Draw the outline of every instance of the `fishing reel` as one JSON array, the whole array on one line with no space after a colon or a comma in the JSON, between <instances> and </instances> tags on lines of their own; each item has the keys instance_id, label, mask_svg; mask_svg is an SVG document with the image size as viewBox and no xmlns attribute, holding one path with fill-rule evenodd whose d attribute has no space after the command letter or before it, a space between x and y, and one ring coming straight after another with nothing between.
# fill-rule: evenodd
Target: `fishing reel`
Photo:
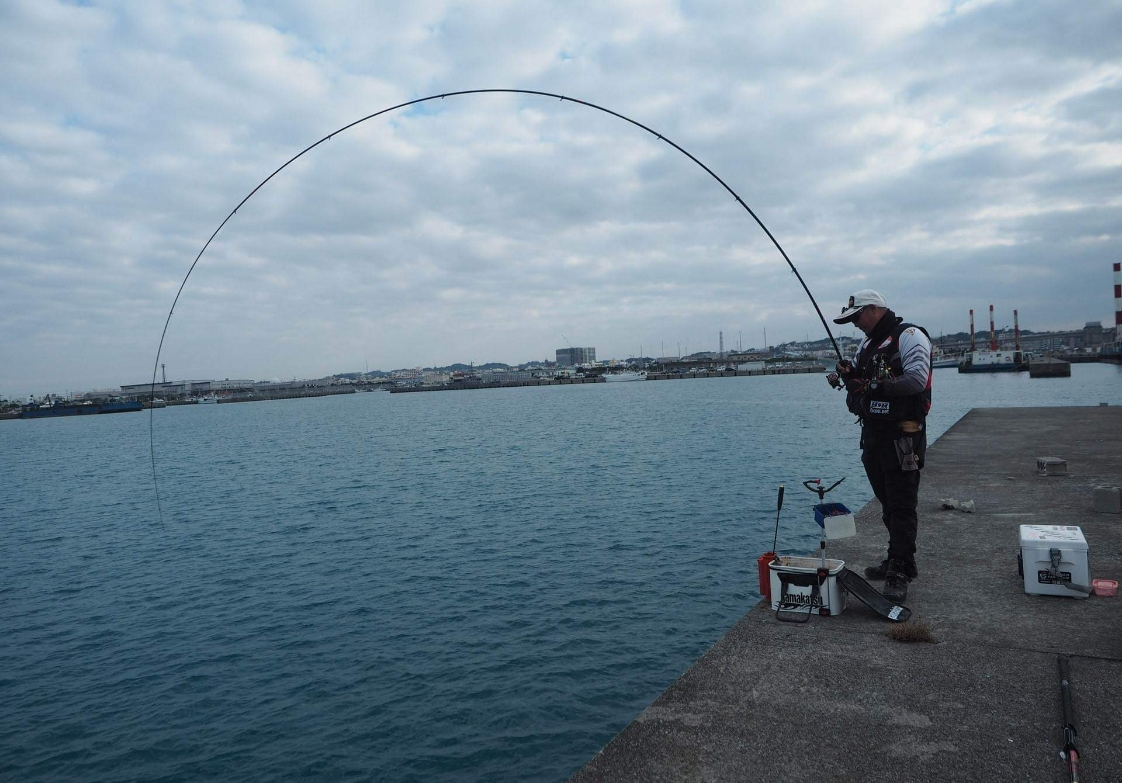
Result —
<instances>
[{"instance_id":1,"label":"fishing reel","mask_svg":"<svg viewBox=\"0 0 1122 783\"><path fill-rule=\"evenodd\" d=\"M836 390L845 390L845 383L842 379L839 370L828 374L827 379L830 385ZM846 360L842 360L837 363L838 370L844 367L848 375L853 369L853 364Z\"/></svg>"}]
</instances>

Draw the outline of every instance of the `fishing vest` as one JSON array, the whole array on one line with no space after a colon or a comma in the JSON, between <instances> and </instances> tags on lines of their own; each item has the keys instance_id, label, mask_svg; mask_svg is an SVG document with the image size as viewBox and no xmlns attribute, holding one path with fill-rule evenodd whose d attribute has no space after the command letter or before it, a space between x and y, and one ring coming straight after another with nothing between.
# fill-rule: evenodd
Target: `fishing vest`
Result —
<instances>
[{"instance_id":1,"label":"fishing vest","mask_svg":"<svg viewBox=\"0 0 1122 783\"><path fill-rule=\"evenodd\" d=\"M849 409L866 424L882 423L895 425L899 422L908 420L923 423L931 406L932 396L930 382L925 389L913 395L889 397L882 390L880 380L903 376L903 364L899 344L900 335L908 328L917 328L930 338L924 327L904 322L890 311L883 317L890 323L896 322L887 329L876 328L855 362L855 375L868 382L867 390L863 395L849 394L847 400Z\"/></svg>"}]
</instances>

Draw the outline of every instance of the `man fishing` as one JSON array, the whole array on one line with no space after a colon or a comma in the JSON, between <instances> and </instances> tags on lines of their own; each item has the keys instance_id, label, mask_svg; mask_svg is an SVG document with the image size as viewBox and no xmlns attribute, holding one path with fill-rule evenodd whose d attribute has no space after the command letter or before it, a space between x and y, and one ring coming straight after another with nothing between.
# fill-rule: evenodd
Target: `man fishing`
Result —
<instances>
[{"instance_id":1,"label":"man fishing","mask_svg":"<svg viewBox=\"0 0 1122 783\"><path fill-rule=\"evenodd\" d=\"M882 595L898 604L906 600L908 584L918 576L915 558L918 521L917 508L920 478L926 447L926 417L931 405L932 376L930 339L925 329L905 322L887 307L886 299L873 289L855 291L834 322L838 324L853 323L867 336L860 344L854 363L842 359L828 379L835 385L845 384L848 409L859 417L862 428L861 440L862 462L875 495L882 505L882 519L889 533L887 557L881 564L864 569L868 578L886 580Z\"/></svg>"}]
</instances>

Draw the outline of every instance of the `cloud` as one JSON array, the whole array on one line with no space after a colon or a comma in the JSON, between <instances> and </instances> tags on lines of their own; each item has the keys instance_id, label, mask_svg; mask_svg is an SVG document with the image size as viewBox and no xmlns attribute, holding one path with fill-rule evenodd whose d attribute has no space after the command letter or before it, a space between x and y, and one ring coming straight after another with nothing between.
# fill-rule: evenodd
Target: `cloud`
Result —
<instances>
[{"instance_id":1,"label":"cloud","mask_svg":"<svg viewBox=\"0 0 1122 783\"><path fill-rule=\"evenodd\" d=\"M200 249L231 209L269 173L324 134L384 107L443 91L487 87L538 89L586 99L631 117L686 148L742 196L781 242L828 313L855 287L880 287L909 319L957 331L970 307L1020 308L1023 325L1035 329L1076 326L1112 313L1110 264L1119 257L1120 114L1122 11L1113 3L1087 3L1077 15L1060 3L764 4L749 14L727 3L416 3L74 4L7 2L0 10L0 339L0 395L106 386L148 377L171 300ZM495 95L447 98L370 120L325 142L268 183L224 226L188 281L171 323L164 359L174 377L292 377L376 366L545 358L567 337L610 357L682 342L694 350L716 347L718 330L754 343L822 335L814 312L777 250L727 191L668 144L617 118L555 99Z\"/></svg>"}]
</instances>

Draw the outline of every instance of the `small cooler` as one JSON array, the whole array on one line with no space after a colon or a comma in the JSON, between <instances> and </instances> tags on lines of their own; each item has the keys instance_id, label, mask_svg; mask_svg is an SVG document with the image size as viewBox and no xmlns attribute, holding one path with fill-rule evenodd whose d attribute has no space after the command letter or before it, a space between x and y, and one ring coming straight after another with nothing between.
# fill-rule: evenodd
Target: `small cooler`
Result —
<instances>
[{"instance_id":1,"label":"small cooler","mask_svg":"<svg viewBox=\"0 0 1122 783\"><path fill-rule=\"evenodd\" d=\"M1088 546L1080 528L1076 526L1030 525L1021 525L1019 560L1026 593L1032 595L1056 595L1075 598L1084 598L1088 595L1084 591L1090 583L1088 559ZM1064 585L1082 586L1084 590L1070 588Z\"/></svg>"}]
</instances>

